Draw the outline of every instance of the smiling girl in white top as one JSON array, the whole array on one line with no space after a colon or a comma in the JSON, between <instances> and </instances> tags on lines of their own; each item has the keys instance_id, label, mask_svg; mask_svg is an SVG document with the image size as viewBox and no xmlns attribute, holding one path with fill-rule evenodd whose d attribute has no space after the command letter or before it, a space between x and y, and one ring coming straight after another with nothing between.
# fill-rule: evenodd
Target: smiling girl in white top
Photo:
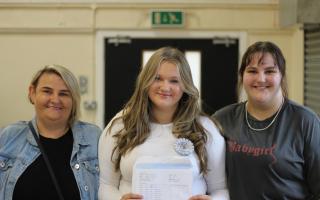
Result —
<instances>
[{"instance_id":1,"label":"smiling girl in white top","mask_svg":"<svg viewBox=\"0 0 320 200\"><path fill-rule=\"evenodd\" d=\"M141 156L181 156L179 151L175 151L174 144L179 137L187 139L194 145L194 151L187 155L193 166L193 184L191 200L201 199L206 200L212 199L223 200L229 199L225 178L225 143L214 123L201 112L199 104L199 93L193 83L190 67L183 53L174 48L166 47L158 50L153 54L139 75L134 93L122 111L113 118L104 131L99 143L100 180L99 199L108 200L143 199L142 195L132 193L132 172L134 163Z\"/></svg>"}]
</instances>

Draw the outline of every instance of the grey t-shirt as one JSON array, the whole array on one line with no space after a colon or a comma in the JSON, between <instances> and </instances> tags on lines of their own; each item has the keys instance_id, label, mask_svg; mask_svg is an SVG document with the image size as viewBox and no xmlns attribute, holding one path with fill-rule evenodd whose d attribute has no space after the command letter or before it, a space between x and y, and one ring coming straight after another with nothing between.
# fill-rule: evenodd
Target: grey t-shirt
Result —
<instances>
[{"instance_id":1,"label":"grey t-shirt","mask_svg":"<svg viewBox=\"0 0 320 200\"><path fill-rule=\"evenodd\" d=\"M318 116L312 111L289 100L286 99L274 123L268 129L261 131L254 131L248 127L245 116L245 103L233 104L219 110L213 116L222 126L224 135L227 141L227 155L226 160L228 180L228 185L231 199L240 200L254 200L263 199L267 200L304 199L320 199L320 122ZM258 121L248 114L248 120L251 126L255 128L262 128L267 126L271 122L275 115L263 121Z\"/></svg>"}]
</instances>

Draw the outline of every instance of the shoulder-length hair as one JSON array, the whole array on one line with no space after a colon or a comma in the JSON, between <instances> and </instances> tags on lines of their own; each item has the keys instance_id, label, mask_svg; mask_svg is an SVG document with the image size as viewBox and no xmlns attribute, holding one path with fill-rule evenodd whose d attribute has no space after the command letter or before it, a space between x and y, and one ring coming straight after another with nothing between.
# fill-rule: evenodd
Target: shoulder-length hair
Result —
<instances>
[{"instance_id":1,"label":"shoulder-length hair","mask_svg":"<svg viewBox=\"0 0 320 200\"><path fill-rule=\"evenodd\" d=\"M173 116L173 134L178 138L186 138L192 141L199 159L201 172L207 173L207 153L205 147L207 140L207 135L206 131L198 121L199 120L199 116L203 114L200 108L199 93L193 82L191 71L190 67L183 53L178 49L170 47L164 47L157 50L150 58L139 74L136 83L135 89L133 94L123 109L120 117L114 119L109 128L110 131L115 120L121 120L125 127L114 135L117 141L115 148L113 150L111 159L115 162L115 166L116 170L119 170L121 158L123 156L137 146L141 144L147 139L150 134L150 114L152 105L148 96L148 91L156 76L159 66L164 62L169 62L173 63L177 66L181 79L182 87L184 91L183 95Z\"/></svg>"},{"instance_id":2,"label":"shoulder-length hair","mask_svg":"<svg viewBox=\"0 0 320 200\"><path fill-rule=\"evenodd\" d=\"M259 41L248 47L248 48L244 54L241 61L239 72L239 77L238 92L240 92L240 90L243 84L243 75L246 68L249 65L253 58L256 53L261 53L260 60L259 62L261 62L265 54L270 53L282 76L281 83L281 88L283 96L286 98L288 97L288 91L286 75L286 62L282 52L279 47L275 44L271 42L267 41Z\"/></svg>"},{"instance_id":3,"label":"shoulder-length hair","mask_svg":"<svg viewBox=\"0 0 320 200\"><path fill-rule=\"evenodd\" d=\"M52 65L48 65L44 67L36 73L31 81L30 85L34 87L35 88L37 88L40 77L44 74L55 74L59 76L63 80L71 94L72 102L72 106L71 113L68 120L68 123L71 128L74 123L74 122L78 120L80 116L80 92L79 85L76 78L71 71L64 67L59 65L54 64ZM29 94L28 99L29 97L29 101L33 104Z\"/></svg>"}]
</instances>

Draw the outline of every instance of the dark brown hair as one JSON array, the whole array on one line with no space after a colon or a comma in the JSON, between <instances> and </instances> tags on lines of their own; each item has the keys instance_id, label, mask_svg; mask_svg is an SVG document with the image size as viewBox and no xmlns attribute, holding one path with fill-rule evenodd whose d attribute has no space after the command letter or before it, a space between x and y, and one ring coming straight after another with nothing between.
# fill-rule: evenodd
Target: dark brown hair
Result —
<instances>
[{"instance_id":1,"label":"dark brown hair","mask_svg":"<svg viewBox=\"0 0 320 200\"><path fill-rule=\"evenodd\" d=\"M278 46L271 42L267 41L259 41L248 47L248 48L244 54L241 61L239 72L239 81L238 90L239 92L241 88L243 83L243 75L246 68L252 60L254 56L257 52L262 54L259 61L260 63L266 53L270 53L273 57L274 61L278 68L282 76L281 85L282 92L284 97L288 98L288 91L286 77L286 62L282 52Z\"/></svg>"}]
</instances>

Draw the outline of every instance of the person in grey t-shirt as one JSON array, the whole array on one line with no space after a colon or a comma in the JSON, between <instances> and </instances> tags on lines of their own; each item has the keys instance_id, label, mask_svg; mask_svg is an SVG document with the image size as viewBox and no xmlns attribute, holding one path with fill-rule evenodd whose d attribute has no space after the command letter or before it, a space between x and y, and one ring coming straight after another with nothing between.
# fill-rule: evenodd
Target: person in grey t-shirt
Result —
<instances>
[{"instance_id":1,"label":"person in grey t-shirt","mask_svg":"<svg viewBox=\"0 0 320 200\"><path fill-rule=\"evenodd\" d=\"M302 199L320 199L320 124L319 117L311 110L288 99L285 70L285 59L279 47L270 42L256 42L248 48L242 59L239 72L240 84L244 89L248 97L247 101L227 106L216 112L213 116L222 126L224 135L227 141L227 154L226 158L228 185L231 199L242 200L252 200L263 199L267 200Z\"/></svg>"}]
</instances>

